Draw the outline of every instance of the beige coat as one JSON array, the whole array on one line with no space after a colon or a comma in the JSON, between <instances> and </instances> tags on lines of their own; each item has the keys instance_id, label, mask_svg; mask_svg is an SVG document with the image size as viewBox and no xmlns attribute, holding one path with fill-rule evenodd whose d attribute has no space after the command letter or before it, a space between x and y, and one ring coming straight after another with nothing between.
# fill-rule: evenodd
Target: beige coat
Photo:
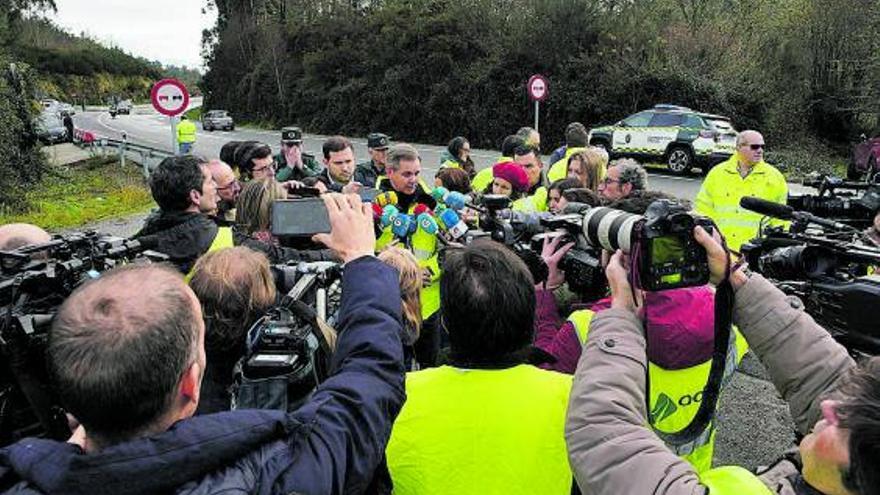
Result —
<instances>
[{"instance_id":1,"label":"beige coat","mask_svg":"<svg viewBox=\"0 0 880 495\"><path fill-rule=\"evenodd\" d=\"M645 407L646 345L641 323L631 311L609 309L596 315L592 321L589 339L578 365L570 398L566 427L566 438L571 466L583 494L621 494L704 495L707 491L690 465L672 453L649 428ZM836 388L838 380L855 365L843 347L805 313L799 300L787 297L757 273L737 291L735 298L734 321L755 353L767 368L774 385L788 403L799 432L808 433L820 416L819 399ZM776 494L794 493L788 483L779 479L787 463L781 463L771 472L760 476Z\"/></svg>"}]
</instances>

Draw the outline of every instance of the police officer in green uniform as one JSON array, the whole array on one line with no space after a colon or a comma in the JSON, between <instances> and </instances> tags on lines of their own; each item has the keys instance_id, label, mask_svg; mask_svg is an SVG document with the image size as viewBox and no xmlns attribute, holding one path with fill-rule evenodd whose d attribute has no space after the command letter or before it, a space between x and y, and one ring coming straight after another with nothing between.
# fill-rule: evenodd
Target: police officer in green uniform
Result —
<instances>
[{"instance_id":1,"label":"police officer in green uniform","mask_svg":"<svg viewBox=\"0 0 880 495\"><path fill-rule=\"evenodd\" d=\"M302 131L300 127L282 127L281 134L281 151L274 157L277 165L276 179L281 182L292 180L300 181L307 177L318 175L323 168L313 155L302 152Z\"/></svg>"},{"instance_id":2,"label":"police officer in green uniform","mask_svg":"<svg viewBox=\"0 0 880 495\"><path fill-rule=\"evenodd\" d=\"M390 138L386 135L381 133L370 133L367 139L368 153L371 159L358 164L354 173L354 181L358 182L365 187L375 187L378 177L384 175Z\"/></svg>"}]
</instances>

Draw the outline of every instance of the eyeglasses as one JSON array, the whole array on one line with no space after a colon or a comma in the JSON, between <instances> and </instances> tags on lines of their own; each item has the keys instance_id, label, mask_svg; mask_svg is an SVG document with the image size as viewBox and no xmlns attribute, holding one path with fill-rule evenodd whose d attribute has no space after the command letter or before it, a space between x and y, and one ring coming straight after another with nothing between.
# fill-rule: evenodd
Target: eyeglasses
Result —
<instances>
[{"instance_id":1,"label":"eyeglasses","mask_svg":"<svg viewBox=\"0 0 880 495\"><path fill-rule=\"evenodd\" d=\"M606 176L601 182L600 184L606 186L611 183L619 183L622 181L619 179L613 179L609 177Z\"/></svg>"},{"instance_id":2,"label":"eyeglasses","mask_svg":"<svg viewBox=\"0 0 880 495\"><path fill-rule=\"evenodd\" d=\"M744 144L741 146L746 146L750 148L751 150L755 150L763 149L765 148L765 144L761 143L763 144Z\"/></svg>"},{"instance_id":3,"label":"eyeglasses","mask_svg":"<svg viewBox=\"0 0 880 495\"><path fill-rule=\"evenodd\" d=\"M217 191L222 191L230 189L235 190L240 188L240 182L236 179L235 179L227 185L222 187L217 187Z\"/></svg>"},{"instance_id":4,"label":"eyeglasses","mask_svg":"<svg viewBox=\"0 0 880 495\"><path fill-rule=\"evenodd\" d=\"M252 169L252 173L260 172L264 171L268 169L273 169L273 170L277 168L277 163L275 160L266 166Z\"/></svg>"}]
</instances>

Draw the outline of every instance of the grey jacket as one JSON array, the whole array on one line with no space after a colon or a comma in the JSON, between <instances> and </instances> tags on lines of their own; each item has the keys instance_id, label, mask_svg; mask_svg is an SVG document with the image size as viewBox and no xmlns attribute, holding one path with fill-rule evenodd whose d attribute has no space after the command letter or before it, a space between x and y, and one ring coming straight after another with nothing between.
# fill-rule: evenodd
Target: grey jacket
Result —
<instances>
[{"instance_id":1,"label":"grey jacket","mask_svg":"<svg viewBox=\"0 0 880 495\"><path fill-rule=\"evenodd\" d=\"M708 491L689 464L672 453L649 428L645 406L646 346L641 323L632 312L619 309L610 309L596 315L592 321L589 339L578 365L570 398L565 432L570 461L578 484L584 494L618 494L703 495ZM799 431L806 434L820 417L819 400L835 389L839 381L855 364L843 347L805 313L799 300L787 297L756 273L735 295L734 321L757 356L767 368L774 384L788 404ZM794 483L797 473L794 463L780 462L771 470L760 475L765 484L775 493L788 495L802 492Z\"/></svg>"}]
</instances>

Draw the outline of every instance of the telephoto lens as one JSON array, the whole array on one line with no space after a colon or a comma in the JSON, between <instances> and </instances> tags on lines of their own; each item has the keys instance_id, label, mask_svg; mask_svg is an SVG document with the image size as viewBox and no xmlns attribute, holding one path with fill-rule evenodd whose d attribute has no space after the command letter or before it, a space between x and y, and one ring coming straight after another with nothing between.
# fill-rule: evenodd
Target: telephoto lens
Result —
<instances>
[{"instance_id":1,"label":"telephoto lens","mask_svg":"<svg viewBox=\"0 0 880 495\"><path fill-rule=\"evenodd\" d=\"M606 207L595 207L585 213L583 221L583 230L584 236L589 244L595 247L600 247L612 253L619 249L629 253L637 234L636 226L645 218L642 216Z\"/></svg>"}]
</instances>

